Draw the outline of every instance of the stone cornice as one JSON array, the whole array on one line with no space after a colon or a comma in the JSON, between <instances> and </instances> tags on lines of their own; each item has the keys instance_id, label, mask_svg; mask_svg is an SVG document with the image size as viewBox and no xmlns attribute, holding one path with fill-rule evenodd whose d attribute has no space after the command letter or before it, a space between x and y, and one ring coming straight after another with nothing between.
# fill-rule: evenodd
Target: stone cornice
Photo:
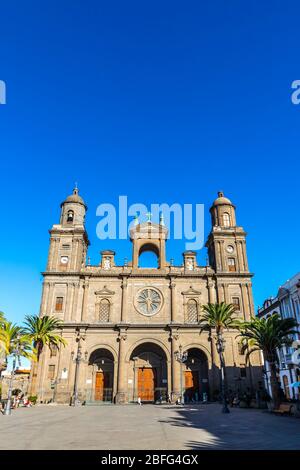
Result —
<instances>
[{"instance_id":1,"label":"stone cornice","mask_svg":"<svg viewBox=\"0 0 300 470\"><path fill-rule=\"evenodd\" d=\"M179 323L169 323L145 324L111 323L64 323L62 329L65 330L77 330L75 329L85 330L85 332L92 331L110 330L117 333L124 330L128 333L131 331L147 329L145 330L157 330L161 331L162 329L166 332L175 331L179 334L184 330L189 330L198 331L200 336L200 326L199 324ZM231 335L229 334L236 333L237 335L237 330L230 329L224 331L224 336ZM208 335L208 331L202 331L201 335Z\"/></svg>"},{"instance_id":2,"label":"stone cornice","mask_svg":"<svg viewBox=\"0 0 300 470\"><path fill-rule=\"evenodd\" d=\"M246 272L240 272L242 273L236 272L217 272L214 277L218 280L220 280L220 278L252 278L254 275L254 273Z\"/></svg>"}]
</instances>

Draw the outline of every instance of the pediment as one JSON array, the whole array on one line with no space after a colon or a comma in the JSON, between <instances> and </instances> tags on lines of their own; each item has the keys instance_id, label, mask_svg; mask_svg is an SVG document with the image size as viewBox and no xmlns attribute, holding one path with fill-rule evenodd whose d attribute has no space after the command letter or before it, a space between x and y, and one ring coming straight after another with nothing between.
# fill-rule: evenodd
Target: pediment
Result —
<instances>
[{"instance_id":1,"label":"pediment","mask_svg":"<svg viewBox=\"0 0 300 470\"><path fill-rule=\"evenodd\" d=\"M95 295L102 296L111 296L115 294L115 292L106 287L105 285L102 289L95 291Z\"/></svg>"},{"instance_id":2,"label":"pediment","mask_svg":"<svg viewBox=\"0 0 300 470\"><path fill-rule=\"evenodd\" d=\"M135 226L130 229L130 233L131 239L138 238L140 237L138 236L148 235L152 234L150 235L152 236L148 238L159 238L160 234L164 234L166 237L168 233L168 229L165 226L151 222L147 221L149 222L142 223ZM154 236L157 235L156 237Z\"/></svg>"},{"instance_id":3,"label":"pediment","mask_svg":"<svg viewBox=\"0 0 300 470\"><path fill-rule=\"evenodd\" d=\"M195 289L191 286L190 286L188 290L182 292L182 295L189 296L197 296L201 295L201 291L199 291Z\"/></svg>"}]
</instances>

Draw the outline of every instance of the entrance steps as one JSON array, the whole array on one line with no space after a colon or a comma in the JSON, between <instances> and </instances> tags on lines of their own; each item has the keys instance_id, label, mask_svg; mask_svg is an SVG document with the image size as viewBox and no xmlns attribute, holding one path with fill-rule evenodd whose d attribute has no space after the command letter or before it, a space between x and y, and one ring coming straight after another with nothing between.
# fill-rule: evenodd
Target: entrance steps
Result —
<instances>
[{"instance_id":1,"label":"entrance steps","mask_svg":"<svg viewBox=\"0 0 300 470\"><path fill-rule=\"evenodd\" d=\"M106 401L86 401L85 404L85 406L104 406L113 405L113 403L109 401L105 402Z\"/></svg>"}]
</instances>

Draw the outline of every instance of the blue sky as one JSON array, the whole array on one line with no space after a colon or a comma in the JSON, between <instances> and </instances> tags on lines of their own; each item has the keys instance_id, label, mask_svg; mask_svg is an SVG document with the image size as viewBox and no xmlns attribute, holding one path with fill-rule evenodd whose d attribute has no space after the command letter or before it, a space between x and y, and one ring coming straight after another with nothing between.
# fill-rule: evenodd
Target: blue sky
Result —
<instances>
[{"instance_id":1,"label":"blue sky","mask_svg":"<svg viewBox=\"0 0 300 470\"><path fill-rule=\"evenodd\" d=\"M206 213L206 236L210 230L209 208L220 188L237 205L237 221L248 231L248 252L250 268L255 273L254 284L255 304L261 304L265 297L276 293L277 287L299 270L299 141L300 107L291 103L291 82L300 78L298 51L300 6L295 2L190 1L185 2L79 1L12 1L1 4L0 77L7 84L7 104L0 106L1 203L0 260L0 309L15 321L21 321L25 314L38 313L41 290L41 272L45 268L48 246L48 229L59 220L59 206L78 180L81 194L88 204L87 227L91 241L90 254L93 265L99 262L99 251L105 248L116 249L118 262L131 255L130 241L99 241L96 236L96 207L103 202L116 203L119 195L127 195L130 203L204 203ZM180 264L184 241L168 241L168 255ZM199 263L205 263L205 249L198 254Z\"/></svg>"}]
</instances>

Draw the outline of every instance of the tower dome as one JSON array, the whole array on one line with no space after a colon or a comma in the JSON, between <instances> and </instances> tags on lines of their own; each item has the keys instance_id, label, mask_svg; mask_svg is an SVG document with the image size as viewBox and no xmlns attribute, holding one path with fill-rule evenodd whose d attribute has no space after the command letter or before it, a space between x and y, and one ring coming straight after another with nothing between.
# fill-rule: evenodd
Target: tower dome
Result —
<instances>
[{"instance_id":1,"label":"tower dome","mask_svg":"<svg viewBox=\"0 0 300 470\"><path fill-rule=\"evenodd\" d=\"M219 190L217 199L215 199L210 209L212 220L212 225L225 228L228 228L236 226L235 207L233 203L226 197L225 197L223 192Z\"/></svg>"},{"instance_id":2,"label":"tower dome","mask_svg":"<svg viewBox=\"0 0 300 470\"><path fill-rule=\"evenodd\" d=\"M87 210L87 207L83 199L79 196L79 192L77 184L74 189L72 194L67 197L61 204L61 216L60 223L65 226L83 225L85 220L85 214Z\"/></svg>"},{"instance_id":3,"label":"tower dome","mask_svg":"<svg viewBox=\"0 0 300 470\"><path fill-rule=\"evenodd\" d=\"M77 184L73 190L73 193L66 198L64 202L61 203L61 206L66 203L76 203L81 204L87 209L86 205L84 201L80 195L79 197L79 190L77 186Z\"/></svg>"},{"instance_id":4,"label":"tower dome","mask_svg":"<svg viewBox=\"0 0 300 470\"><path fill-rule=\"evenodd\" d=\"M224 205L231 205L233 206L232 202L226 197L225 197L223 192L221 191L219 191L218 194L218 198L215 199L213 203L213 206Z\"/></svg>"}]
</instances>

